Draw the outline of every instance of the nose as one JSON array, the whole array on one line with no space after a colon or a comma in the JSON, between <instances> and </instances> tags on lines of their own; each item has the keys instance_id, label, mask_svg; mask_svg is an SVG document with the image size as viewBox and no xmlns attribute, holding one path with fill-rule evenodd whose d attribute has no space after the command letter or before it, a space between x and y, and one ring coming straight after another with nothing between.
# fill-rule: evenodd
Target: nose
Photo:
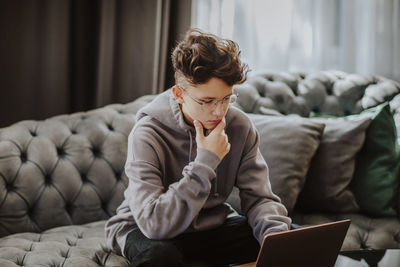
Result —
<instances>
[{"instance_id":1,"label":"nose","mask_svg":"<svg viewBox=\"0 0 400 267\"><path fill-rule=\"evenodd\" d=\"M223 106L222 101L218 101L215 106L213 110L213 115L219 116L223 114L224 112L224 104Z\"/></svg>"}]
</instances>

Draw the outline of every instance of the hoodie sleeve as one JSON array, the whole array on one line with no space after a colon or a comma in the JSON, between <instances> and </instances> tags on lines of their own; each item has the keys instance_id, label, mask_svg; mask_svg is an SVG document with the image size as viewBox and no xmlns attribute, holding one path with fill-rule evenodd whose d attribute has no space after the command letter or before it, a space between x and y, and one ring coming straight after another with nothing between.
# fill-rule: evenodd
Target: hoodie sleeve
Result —
<instances>
[{"instance_id":1,"label":"hoodie sleeve","mask_svg":"<svg viewBox=\"0 0 400 267\"><path fill-rule=\"evenodd\" d=\"M158 154L161 153L159 145L153 135L142 127L137 129L132 132L128 139L128 156L125 168L126 173L129 179L129 185L125 195L128 200L130 208L136 223L144 235L151 239L166 239L174 237L183 232L188 228L193 220L198 214L204 205L209 195L211 187L211 181L216 175L215 170L220 161L218 156L211 152L203 149L198 149L196 158L182 169L182 177L179 177L179 181L172 184L166 189L162 183L162 176Z\"/></svg>"},{"instance_id":2,"label":"hoodie sleeve","mask_svg":"<svg viewBox=\"0 0 400 267\"><path fill-rule=\"evenodd\" d=\"M252 126L247 137L244 154L241 161L236 182L240 192L242 210L248 218L249 223L253 230L253 234L261 244L265 235L270 233L288 230L292 220L287 215L287 211L285 207L281 202L278 196L273 193L270 185L268 167L259 150L259 135Z\"/></svg>"}]
</instances>

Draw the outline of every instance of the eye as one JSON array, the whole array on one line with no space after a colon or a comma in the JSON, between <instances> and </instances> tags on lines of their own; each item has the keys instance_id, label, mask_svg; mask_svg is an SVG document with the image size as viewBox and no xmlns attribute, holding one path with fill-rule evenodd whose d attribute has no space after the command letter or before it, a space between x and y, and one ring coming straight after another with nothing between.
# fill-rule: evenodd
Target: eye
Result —
<instances>
[{"instance_id":1,"label":"eye","mask_svg":"<svg viewBox=\"0 0 400 267\"><path fill-rule=\"evenodd\" d=\"M205 104L210 104L214 101L212 100L203 100L202 102Z\"/></svg>"}]
</instances>

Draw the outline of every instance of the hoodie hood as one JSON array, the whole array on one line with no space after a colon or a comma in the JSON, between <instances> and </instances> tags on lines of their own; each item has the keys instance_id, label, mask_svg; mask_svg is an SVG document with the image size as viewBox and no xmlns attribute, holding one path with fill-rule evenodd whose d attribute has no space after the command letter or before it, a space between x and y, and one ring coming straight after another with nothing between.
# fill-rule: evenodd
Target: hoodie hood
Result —
<instances>
[{"instance_id":1,"label":"hoodie hood","mask_svg":"<svg viewBox=\"0 0 400 267\"><path fill-rule=\"evenodd\" d=\"M151 102L146 105L137 112L136 119L137 122L143 118L149 116L157 121L161 124L181 134L183 130L186 133L183 135L187 135L188 131L195 135L195 129L193 125L189 125L184 119L183 114L180 108L179 104L175 99L170 88L164 92L160 94Z\"/></svg>"},{"instance_id":2,"label":"hoodie hood","mask_svg":"<svg viewBox=\"0 0 400 267\"><path fill-rule=\"evenodd\" d=\"M158 95L153 101L149 103L139 110L136 116L136 123L142 119L147 116L158 121L158 122L177 134L183 136L183 138L189 137L190 141L188 159L189 163L192 159L193 141L195 137L196 131L193 125L189 125L184 119L183 114L180 107L178 102L175 99L172 92L172 89L169 89L164 92Z\"/></svg>"}]
</instances>

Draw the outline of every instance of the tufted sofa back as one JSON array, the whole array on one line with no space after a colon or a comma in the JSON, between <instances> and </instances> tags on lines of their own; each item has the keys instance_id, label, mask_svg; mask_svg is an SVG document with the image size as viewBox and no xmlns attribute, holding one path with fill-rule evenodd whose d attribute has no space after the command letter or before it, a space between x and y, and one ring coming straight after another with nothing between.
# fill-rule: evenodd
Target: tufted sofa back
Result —
<instances>
[{"instance_id":1,"label":"tufted sofa back","mask_svg":"<svg viewBox=\"0 0 400 267\"><path fill-rule=\"evenodd\" d=\"M117 206L121 203L128 180L123 171L127 148L127 138L135 122L135 115L139 108L152 100L155 96L148 95L128 104L116 104L90 111L58 116L42 121L23 121L0 130L0 237L19 232L41 232L52 227L75 224L81 224L106 219L115 213ZM246 112L263 114L277 112L284 114L295 113L307 117L312 111L332 115L342 115L358 113L362 110L389 100L398 126L400 121L400 87L397 82L378 76L363 76L334 71L328 71L313 74L291 73L280 73L276 74L260 73L252 77L244 84L235 86L235 90L239 93L238 106Z\"/></svg>"},{"instance_id":2,"label":"tufted sofa back","mask_svg":"<svg viewBox=\"0 0 400 267\"><path fill-rule=\"evenodd\" d=\"M135 115L138 109L155 97L147 96L137 101L125 105L115 104L91 111L53 117L44 121L23 121L6 128L0 129L0 237L17 232L39 232L57 226L86 223L108 218L115 213L117 206L121 203L124 191L127 185L127 178L123 172L127 148L127 137L135 121Z\"/></svg>"},{"instance_id":3,"label":"tufted sofa back","mask_svg":"<svg viewBox=\"0 0 400 267\"><path fill-rule=\"evenodd\" d=\"M307 117L313 112L329 115L341 116L360 113L363 110L377 105L386 101L390 101L390 105L395 117L398 130L400 130L400 83L377 75L364 75L350 74L339 71L324 71L309 74L301 73L288 73L290 72L277 73L259 72L252 76L243 84L234 86L235 91L239 93L238 103L238 107L248 113L269 114L277 111L282 114L296 114Z\"/></svg>"}]
</instances>

